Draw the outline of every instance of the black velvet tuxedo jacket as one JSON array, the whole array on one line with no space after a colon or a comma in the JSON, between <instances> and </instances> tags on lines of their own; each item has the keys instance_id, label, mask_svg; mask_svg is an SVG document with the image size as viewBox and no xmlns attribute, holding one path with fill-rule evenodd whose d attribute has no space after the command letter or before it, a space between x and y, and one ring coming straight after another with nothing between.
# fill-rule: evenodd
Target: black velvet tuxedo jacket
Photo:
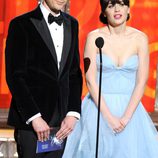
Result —
<instances>
[{"instance_id":1,"label":"black velvet tuxedo jacket","mask_svg":"<svg viewBox=\"0 0 158 158\"><path fill-rule=\"evenodd\" d=\"M41 113L43 118L47 123L52 122L52 126L59 126L62 120L66 115L67 111L75 111L80 113L81 105L81 101L82 79L79 63L78 36L78 24L76 20L68 14L61 12L64 18L63 27L64 25L64 41L61 61L59 71L57 65L57 58L55 49L49 30L41 12L40 6L33 11L18 17L12 20L9 27L8 35L6 43L6 48L5 52L6 58L6 79L10 90L12 95L11 104L8 119L8 124L20 129L32 129L31 125L27 125L26 121L37 113Z\"/></svg>"}]
</instances>

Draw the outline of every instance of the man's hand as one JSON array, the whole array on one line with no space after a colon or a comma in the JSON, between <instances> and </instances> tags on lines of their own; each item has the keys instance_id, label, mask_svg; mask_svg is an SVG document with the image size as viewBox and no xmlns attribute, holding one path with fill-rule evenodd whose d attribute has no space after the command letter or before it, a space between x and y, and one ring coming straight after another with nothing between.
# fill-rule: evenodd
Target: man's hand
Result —
<instances>
[{"instance_id":1,"label":"man's hand","mask_svg":"<svg viewBox=\"0 0 158 158\"><path fill-rule=\"evenodd\" d=\"M64 120L62 121L60 129L57 133L56 135L57 139L60 139L61 140L66 138L73 130L77 121L77 120L78 119L73 116L66 116Z\"/></svg>"},{"instance_id":2,"label":"man's hand","mask_svg":"<svg viewBox=\"0 0 158 158\"><path fill-rule=\"evenodd\" d=\"M39 117L35 118L32 122L32 126L34 130L37 134L38 138L38 140L43 142L44 141L48 139L49 137L50 132L50 128L46 122L41 118L43 117Z\"/></svg>"}]
</instances>

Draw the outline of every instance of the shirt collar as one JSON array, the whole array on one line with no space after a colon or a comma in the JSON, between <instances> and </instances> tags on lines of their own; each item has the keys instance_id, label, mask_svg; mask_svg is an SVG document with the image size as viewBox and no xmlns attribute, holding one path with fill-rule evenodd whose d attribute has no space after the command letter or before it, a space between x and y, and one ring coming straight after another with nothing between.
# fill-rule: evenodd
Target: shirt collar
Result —
<instances>
[{"instance_id":1,"label":"shirt collar","mask_svg":"<svg viewBox=\"0 0 158 158\"><path fill-rule=\"evenodd\" d=\"M43 15L46 22L48 22L48 16L51 12L41 3L40 6L41 11ZM54 16L59 16L60 14L61 13L57 14Z\"/></svg>"}]
</instances>

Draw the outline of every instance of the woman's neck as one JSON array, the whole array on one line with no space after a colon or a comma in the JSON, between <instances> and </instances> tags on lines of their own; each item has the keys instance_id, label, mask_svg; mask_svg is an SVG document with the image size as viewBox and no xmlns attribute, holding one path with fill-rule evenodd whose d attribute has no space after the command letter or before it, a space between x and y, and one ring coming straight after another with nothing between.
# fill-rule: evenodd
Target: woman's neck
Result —
<instances>
[{"instance_id":1,"label":"woman's neck","mask_svg":"<svg viewBox=\"0 0 158 158\"><path fill-rule=\"evenodd\" d=\"M109 34L111 35L118 36L124 35L126 32L126 24L122 24L124 25L121 25L114 27L110 25L108 25Z\"/></svg>"}]
</instances>

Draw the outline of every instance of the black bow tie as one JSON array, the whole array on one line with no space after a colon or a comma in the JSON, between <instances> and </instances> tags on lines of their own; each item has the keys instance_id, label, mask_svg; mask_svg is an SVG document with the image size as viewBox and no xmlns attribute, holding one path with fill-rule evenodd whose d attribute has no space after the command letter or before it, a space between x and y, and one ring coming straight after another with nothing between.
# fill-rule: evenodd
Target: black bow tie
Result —
<instances>
[{"instance_id":1,"label":"black bow tie","mask_svg":"<svg viewBox=\"0 0 158 158\"><path fill-rule=\"evenodd\" d=\"M48 23L50 24L54 22L55 22L59 25L61 25L63 22L63 16L61 14L57 17L55 17L51 14L49 14L48 17Z\"/></svg>"}]
</instances>

